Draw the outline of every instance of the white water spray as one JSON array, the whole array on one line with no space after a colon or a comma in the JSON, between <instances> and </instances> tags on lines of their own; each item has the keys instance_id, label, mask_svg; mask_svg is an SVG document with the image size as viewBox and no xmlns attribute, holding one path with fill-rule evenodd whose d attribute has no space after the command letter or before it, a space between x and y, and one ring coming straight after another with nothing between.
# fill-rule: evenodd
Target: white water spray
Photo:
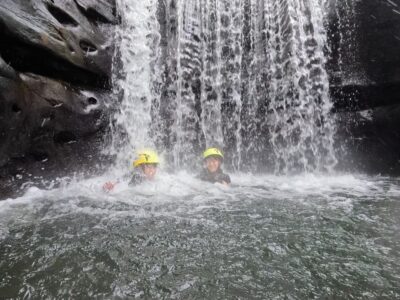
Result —
<instances>
[{"instance_id":1,"label":"white water spray","mask_svg":"<svg viewBox=\"0 0 400 300\"><path fill-rule=\"evenodd\" d=\"M155 0L134 1L130 0L119 0L116 5L121 14L122 22L116 33L116 40L119 44L117 52L114 58L114 75L113 80L116 97L120 99L119 109L115 117L114 132L114 142L110 152L116 155L118 163L125 167L131 161L135 150L153 146L153 141L149 134L151 122L151 108L153 99L157 97L154 93L153 83L157 75L154 71L156 62L159 36L156 15L157 4Z\"/></svg>"},{"instance_id":2,"label":"white water spray","mask_svg":"<svg viewBox=\"0 0 400 300\"><path fill-rule=\"evenodd\" d=\"M327 73L325 69L327 40L324 11L327 5L324 0L278 0L274 1L258 0L191 0L143 1L138 3L127 0L119 0L119 7L124 21L118 34L122 44L119 50L122 72L118 73L116 82L119 95L123 94L121 109L117 117L117 124L125 134L117 137L124 148L119 159L127 158L126 154L139 146L157 145L160 151L168 151L174 167L190 167L194 165L203 149L208 146L218 146L225 150L228 164L236 170L246 165L260 169L267 164L277 172L306 171L329 171L336 163L333 147L335 123L330 113L332 106L329 95L329 85Z\"/></svg>"}]
</instances>

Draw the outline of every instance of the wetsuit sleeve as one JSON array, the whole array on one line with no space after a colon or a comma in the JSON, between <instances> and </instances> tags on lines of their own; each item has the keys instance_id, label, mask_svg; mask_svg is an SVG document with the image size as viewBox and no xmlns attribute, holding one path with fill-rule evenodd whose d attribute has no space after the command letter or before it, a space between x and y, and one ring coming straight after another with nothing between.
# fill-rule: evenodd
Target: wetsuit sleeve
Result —
<instances>
[{"instance_id":1,"label":"wetsuit sleeve","mask_svg":"<svg viewBox=\"0 0 400 300\"><path fill-rule=\"evenodd\" d=\"M221 183L226 182L228 184L232 183L231 182L230 176L224 173L222 173L218 174L215 178L215 182L217 182Z\"/></svg>"},{"instance_id":2,"label":"wetsuit sleeve","mask_svg":"<svg viewBox=\"0 0 400 300\"><path fill-rule=\"evenodd\" d=\"M218 179L218 182L222 183L223 181L229 184L231 183L231 179L228 174L222 173Z\"/></svg>"},{"instance_id":3,"label":"wetsuit sleeve","mask_svg":"<svg viewBox=\"0 0 400 300\"><path fill-rule=\"evenodd\" d=\"M232 183L231 182L230 176L227 174L223 173L222 176L223 179L221 180L227 183L228 184Z\"/></svg>"}]
</instances>

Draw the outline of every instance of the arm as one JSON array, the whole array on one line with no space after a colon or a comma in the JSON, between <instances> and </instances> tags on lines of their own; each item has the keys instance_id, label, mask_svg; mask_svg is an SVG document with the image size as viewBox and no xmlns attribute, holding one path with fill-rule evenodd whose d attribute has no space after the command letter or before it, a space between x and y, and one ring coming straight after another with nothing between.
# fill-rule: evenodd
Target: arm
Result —
<instances>
[{"instance_id":1,"label":"arm","mask_svg":"<svg viewBox=\"0 0 400 300\"><path fill-rule=\"evenodd\" d=\"M106 182L103 186L103 190L106 192L108 192L112 191L119 182L123 181L127 181L129 178L129 174L126 174L122 176L124 177L118 179L114 181L110 181Z\"/></svg>"},{"instance_id":2,"label":"arm","mask_svg":"<svg viewBox=\"0 0 400 300\"><path fill-rule=\"evenodd\" d=\"M118 180L116 181L113 182L113 181L106 182L103 186L103 191L108 192L112 191L114 188L119 182Z\"/></svg>"}]
</instances>

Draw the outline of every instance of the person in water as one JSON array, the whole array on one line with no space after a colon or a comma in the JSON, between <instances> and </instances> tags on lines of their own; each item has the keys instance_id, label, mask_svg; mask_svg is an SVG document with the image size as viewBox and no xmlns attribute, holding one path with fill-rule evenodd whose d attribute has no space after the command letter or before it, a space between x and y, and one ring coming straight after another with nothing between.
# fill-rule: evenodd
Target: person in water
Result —
<instances>
[{"instance_id":1,"label":"person in water","mask_svg":"<svg viewBox=\"0 0 400 300\"><path fill-rule=\"evenodd\" d=\"M144 150L139 152L137 157L133 163L135 170L129 183L129 185L135 186L142 183L146 181L150 181L154 180L157 172L157 168L159 163L159 158L156 152L152 150ZM113 190L116 185L120 181L113 182L109 181L103 185L103 189L107 192Z\"/></svg>"},{"instance_id":2,"label":"person in water","mask_svg":"<svg viewBox=\"0 0 400 300\"><path fill-rule=\"evenodd\" d=\"M228 186L231 182L230 176L222 171L221 165L222 165L224 157L222 151L217 148L209 148L204 151L203 155L204 163L204 168L198 176L201 180L213 183L220 183Z\"/></svg>"}]
</instances>

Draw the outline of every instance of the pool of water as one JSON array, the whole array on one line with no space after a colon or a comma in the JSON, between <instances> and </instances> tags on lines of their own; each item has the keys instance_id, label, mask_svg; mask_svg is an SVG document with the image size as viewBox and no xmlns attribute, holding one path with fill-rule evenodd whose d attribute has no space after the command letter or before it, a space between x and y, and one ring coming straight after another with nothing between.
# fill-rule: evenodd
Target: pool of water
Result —
<instances>
[{"instance_id":1,"label":"pool of water","mask_svg":"<svg viewBox=\"0 0 400 300\"><path fill-rule=\"evenodd\" d=\"M310 175L286 177L240 174L232 175L233 185L227 188L198 181L188 173L174 175L160 174L158 181L133 188L122 182L112 193L104 193L100 187L107 178L103 177L69 183L58 189L44 191L32 188L22 198L0 201L0 294L2 298L38 299L51 298L87 298L200 299L400 299L400 179L357 175Z\"/></svg>"}]
</instances>

